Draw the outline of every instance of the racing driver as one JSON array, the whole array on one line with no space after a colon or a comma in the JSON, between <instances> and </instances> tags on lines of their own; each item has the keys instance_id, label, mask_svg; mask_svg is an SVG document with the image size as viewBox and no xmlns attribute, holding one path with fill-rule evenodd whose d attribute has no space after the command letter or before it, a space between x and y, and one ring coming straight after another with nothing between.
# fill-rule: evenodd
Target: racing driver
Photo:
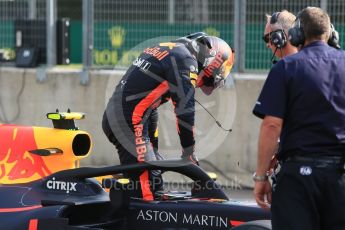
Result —
<instances>
[{"instance_id":1,"label":"racing driver","mask_svg":"<svg viewBox=\"0 0 345 230\"><path fill-rule=\"evenodd\" d=\"M173 104L177 122L177 130L182 148L182 158L199 164L194 154L195 139L193 130L194 126L195 108L194 100L195 88L201 88L205 94L210 95L214 89L223 85L232 68L234 60L234 53L228 44L220 38L208 35L202 32L198 32L169 42L163 42L147 48L134 61L120 81L108 103L102 121L103 130L110 142L114 144L117 150L121 164L139 163L158 159L153 150L154 144L150 142L151 130L152 123L157 125L157 108L163 103L171 99ZM130 192L131 197L140 197L146 200L154 200L153 194L162 188L162 180L160 171L150 171L146 170L123 175L129 178L135 185Z\"/></svg>"}]
</instances>

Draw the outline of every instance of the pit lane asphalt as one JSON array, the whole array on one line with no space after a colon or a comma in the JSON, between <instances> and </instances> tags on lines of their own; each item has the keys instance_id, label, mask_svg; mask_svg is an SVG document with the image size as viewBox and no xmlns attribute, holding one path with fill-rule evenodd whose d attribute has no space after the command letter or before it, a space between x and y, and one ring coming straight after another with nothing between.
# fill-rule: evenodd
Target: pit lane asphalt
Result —
<instances>
[{"instance_id":1,"label":"pit lane asphalt","mask_svg":"<svg viewBox=\"0 0 345 230\"><path fill-rule=\"evenodd\" d=\"M235 200L244 201L248 201L255 202L255 200L253 196L253 190L251 189L233 190L229 189L225 189L225 191L230 199Z\"/></svg>"}]
</instances>

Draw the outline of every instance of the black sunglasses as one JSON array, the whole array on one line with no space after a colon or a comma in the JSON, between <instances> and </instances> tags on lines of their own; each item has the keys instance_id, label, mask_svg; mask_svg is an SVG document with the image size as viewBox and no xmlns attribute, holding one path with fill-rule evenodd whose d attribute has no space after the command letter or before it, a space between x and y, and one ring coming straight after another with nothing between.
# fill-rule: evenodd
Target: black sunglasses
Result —
<instances>
[{"instance_id":1,"label":"black sunglasses","mask_svg":"<svg viewBox=\"0 0 345 230\"><path fill-rule=\"evenodd\" d=\"M270 36L271 32L266 34L262 37L262 38L265 43L267 44L270 40Z\"/></svg>"},{"instance_id":2,"label":"black sunglasses","mask_svg":"<svg viewBox=\"0 0 345 230\"><path fill-rule=\"evenodd\" d=\"M269 42L270 42L270 38L272 34L277 32L280 31L282 31L285 35L285 33L282 29L278 29L273 31L272 31L264 35L262 38L266 44Z\"/></svg>"}]
</instances>

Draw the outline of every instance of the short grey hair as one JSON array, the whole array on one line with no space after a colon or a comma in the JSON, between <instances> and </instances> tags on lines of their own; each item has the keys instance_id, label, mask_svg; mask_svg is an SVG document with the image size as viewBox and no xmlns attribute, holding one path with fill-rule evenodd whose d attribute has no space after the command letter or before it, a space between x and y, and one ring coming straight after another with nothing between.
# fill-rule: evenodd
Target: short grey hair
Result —
<instances>
[{"instance_id":1,"label":"short grey hair","mask_svg":"<svg viewBox=\"0 0 345 230\"><path fill-rule=\"evenodd\" d=\"M290 12L286 10L282 10L279 14L277 20L277 22L273 24L270 24L272 32L273 31L279 29L285 30L284 31L287 36L290 28L292 28L296 19L296 16ZM271 15L266 14L267 22L270 22L272 17Z\"/></svg>"}]
</instances>

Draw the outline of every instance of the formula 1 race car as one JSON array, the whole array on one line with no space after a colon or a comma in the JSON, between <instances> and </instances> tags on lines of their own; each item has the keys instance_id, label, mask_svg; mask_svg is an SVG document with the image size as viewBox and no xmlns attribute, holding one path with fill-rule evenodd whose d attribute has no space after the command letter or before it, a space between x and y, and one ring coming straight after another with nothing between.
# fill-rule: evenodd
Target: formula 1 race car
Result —
<instances>
[{"instance_id":1,"label":"formula 1 race car","mask_svg":"<svg viewBox=\"0 0 345 230\"><path fill-rule=\"evenodd\" d=\"M48 118L53 120L54 128L23 126L0 124L0 229L30 230L41 229L149 229L205 229L266 230L270 229L270 213L261 209L254 204L230 200L213 179L200 167L182 160L166 160L153 164L147 162L138 164L102 167L96 168L80 167L75 163L90 154L92 143L91 137L87 132L79 130L74 123L74 119L85 118L82 113L62 113L58 112L46 114ZM201 185L197 191L162 192L153 202L134 197L129 197L128 192L130 181L119 176L125 172L138 171L142 170L158 170L171 171L184 175ZM107 176L101 183L94 177Z\"/></svg>"}]
</instances>

